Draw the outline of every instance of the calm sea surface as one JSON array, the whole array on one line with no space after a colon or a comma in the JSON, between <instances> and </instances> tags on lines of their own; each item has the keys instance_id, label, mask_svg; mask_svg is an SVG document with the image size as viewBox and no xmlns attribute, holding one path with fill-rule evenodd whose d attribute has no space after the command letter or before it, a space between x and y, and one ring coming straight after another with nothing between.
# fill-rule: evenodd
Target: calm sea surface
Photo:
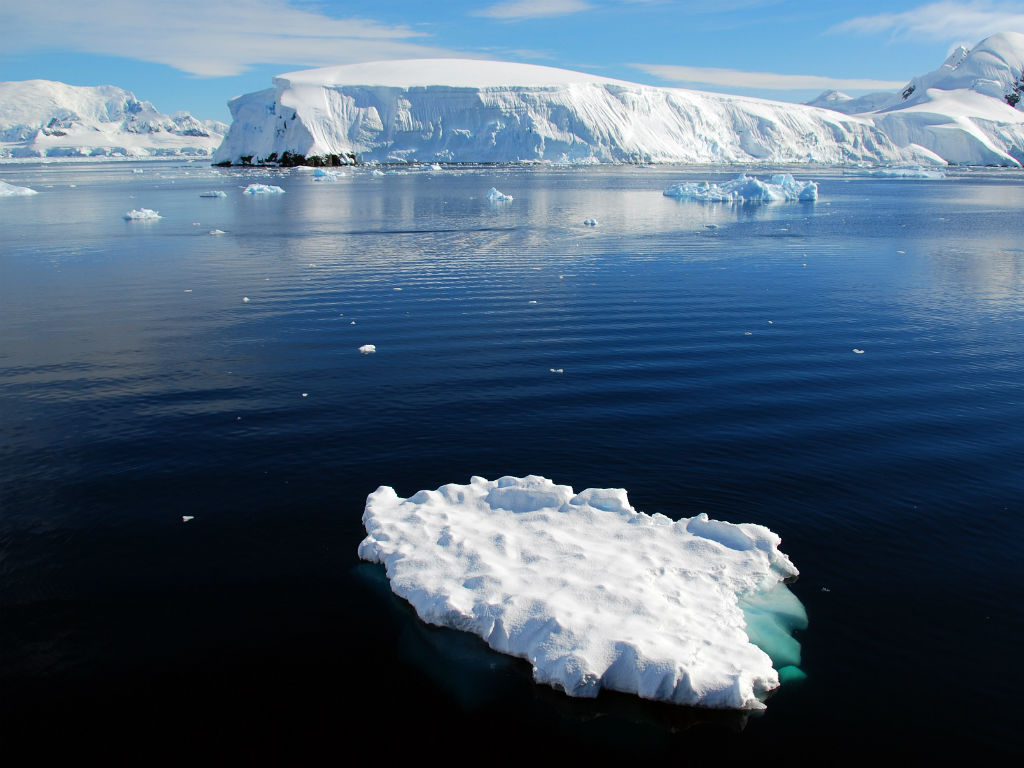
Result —
<instances>
[{"instance_id":1,"label":"calm sea surface","mask_svg":"<svg viewBox=\"0 0 1024 768\"><path fill-rule=\"evenodd\" d=\"M967 757L1024 750L1019 721L1024 516L1024 174L1004 171L966 171L944 180L877 179L816 170L795 173L820 182L819 202L736 205L679 202L660 194L671 182L730 179L736 172L670 168L475 168L372 176L366 168L326 183L306 171L251 173L181 163L3 165L0 179L39 190L34 197L0 199L0 742L5 754L112 753L145 760L175 754L353 758L429 752L455 763L582 759L833 758L838 754ZM807 680L783 685L760 715L694 711L613 695L581 702L530 682L528 664L491 653L472 637L423 625L389 589L381 568L357 560L365 495L384 484L406 496L450 482L536 473L575 487L624 487L636 508L677 518L696 514L771 527L802 574L792 589L807 607L810 624L800 635ZM281 185L284 195L243 195L253 181ZM159 221L124 221L126 210L159 210ZM490 186L515 197L509 204L488 203Z\"/></svg>"}]
</instances>

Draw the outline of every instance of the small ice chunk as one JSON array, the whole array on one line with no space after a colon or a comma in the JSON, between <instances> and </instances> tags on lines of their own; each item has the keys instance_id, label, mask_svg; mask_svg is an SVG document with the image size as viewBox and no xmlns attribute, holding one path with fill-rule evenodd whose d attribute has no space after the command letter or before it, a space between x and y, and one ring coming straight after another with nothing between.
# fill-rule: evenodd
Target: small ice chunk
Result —
<instances>
[{"instance_id":1,"label":"small ice chunk","mask_svg":"<svg viewBox=\"0 0 1024 768\"><path fill-rule=\"evenodd\" d=\"M279 186L273 185L267 185L258 183L254 183L247 186L244 191L244 194L254 195L273 194L282 194L286 191Z\"/></svg>"},{"instance_id":2,"label":"small ice chunk","mask_svg":"<svg viewBox=\"0 0 1024 768\"><path fill-rule=\"evenodd\" d=\"M225 234L225 231L219 229L209 230L209 234L214 236L221 235Z\"/></svg>"},{"instance_id":3,"label":"small ice chunk","mask_svg":"<svg viewBox=\"0 0 1024 768\"><path fill-rule=\"evenodd\" d=\"M28 196L37 194L36 190L26 187L13 185L6 182L0 181L0 197Z\"/></svg>"},{"instance_id":4,"label":"small ice chunk","mask_svg":"<svg viewBox=\"0 0 1024 768\"><path fill-rule=\"evenodd\" d=\"M142 169L134 169L132 170L133 174L140 174L144 173L144 170Z\"/></svg>"},{"instance_id":5,"label":"small ice chunk","mask_svg":"<svg viewBox=\"0 0 1024 768\"><path fill-rule=\"evenodd\" d=\"M363 354L371 354L376 352L376 347L372 344L366 344L359 347L358 351Z\"/></svg>"},{"instance_id":6,"label":"small ice chunk","mask_svg":"<svg viewBox=\"0 0 1024 768\"><path fill-rule=\"evenodd\" d=\"M125 213L123 218L130 221L139 220L157 220L162 218L157 211L146 208L139 209L134 209Z\"/></svg>"},{"instance_id":7,"label":"small ice chunk","mask_svg":"<svg viewBox=\"0 0 1024 768\"><path fill-rule=\"evenodd\" d=\"M739 709L764 709L764 696L781 683L770 653L787 665L799 664L799 645L787 631L807 622L802 606L783 584L799 572L779 549L780 537L764 526L709 520L706 515L675 521L661 514L648 515L631 507L624 489L588 489L576 495L571 487L534 475L490 480L474 476L467 485L450 484L403 499L390 487L382 486L368 496L362 520L367 534L357 550L362 559L383 564L393 592L409 601L423 621L475 633L495 650L529 660L535 679L575 696L594 697L604 688L683 705ZM755 644L756 638L767 643L769 652Z\"/></svg>"},{"instance_id":8,"label":"small ice chunk","mask_svg":"<svg viewBox=\"0 0 1024 768\"><path fill-rule=\"evenodd\" d=\"M583 225L594 227L598 226L598 221L593 218L588 218L583 221Z\"/></svg>"},{"instance_id":9,"label":"small ice chunk","mask_svg":"<svg viewBox=\"0 0 1024 768\"><path fill-rule=\"evenodd\" d=\"M343 171L338 171L321 168L315 168L312 174L314 181L334 181L340 178L346 177L348 175Z\"/></svg>"},{"instance_id":10,"label":"small ice chunk","mask_svg":"<svg viewBox=\"0 0 1024 768\"><path fill-rule=\"evenodd\" d=\"M551 368L549 369L551 373L560 374L564 373L564 369L560 368L556 369L555 368Z\"/></svg>"},{"instance_id":11,"label":"small ice chunk","mask_svg":"<svg viewBox=\"0 0 1024 768\"><path fill-rule=\"evenodd\" d=\"M865 350L857 348L855 348L851 351L856 354L864 354Z\"/></svg>"},{"instance_id":12,"label":"small ice chunk","mask_svg":"<svg viewBox=\"0 0 1024 768\"><path fill-rule=\"evenodd\" d=\"M509 202L515 199L511 196L501 192L492 186L487 194L487 199L491 202Z\"/></svg>"},{"instance_id":13,"label":"small ice chunk","mask_svg":"<svg viewBox=\"0 0 1024 768\"><path fill-rule=\"evenodd\" d=\"M246 296L242 298L243 303L248 303L250 302L250 298Z\"/></svg>"},{"instance_id":14,"label":"small ice chunk","mask_svg":"<svg viewBox=\"0 0 1024 768\"><path fill-rule=\"evenodd\" d=\"M300 394L302 398L308 398L308 393L304 392Z\"/></svg>"},{"instance_id":15,"label":"small ice chunk","mask_svg":"<svg viewBox=\"0 0 1024 768\"><path fill-rule=\"evenodd\" d=\"M190 515L182 515L182 521L184 522L188 522L194 519L194 516ZM142 172L140 171L135 171L138 172Z\"/></svg>"},{"instance_id":16,"label":"small ice chunk","mask_svg":"<svg viewBox=\"0 0 1024 768\"><path fill-rule=\"evenodd\" d=\"M200 193L199 197L208 198L226 198L227 196L226 192L219 190L211 190Z\"/></svg>"},{"instance_id":17,"label":"small ice chunk","mask_svg":"<svg viewBox=\"0 0 1024 768\"><path fill-rule=\"evenodd\" d=\"M706 202L760 202L783 201L815 201L819 198L817 184L812 181L803 182L795 180L791 174L775 174L768 182L742 174L734 180L720 184L705 182L686 182L672 185L664 190L663 195L679 199Z\"/></svg>"}]
</instances>

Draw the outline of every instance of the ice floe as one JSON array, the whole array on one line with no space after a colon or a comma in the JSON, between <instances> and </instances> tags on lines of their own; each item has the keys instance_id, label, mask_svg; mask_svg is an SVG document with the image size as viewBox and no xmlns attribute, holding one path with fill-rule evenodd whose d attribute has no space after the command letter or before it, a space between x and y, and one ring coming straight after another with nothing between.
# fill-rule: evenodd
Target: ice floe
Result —
<instances>
[{"instance_id":1,"label":"ice floe","mask_svg":"<svg viewBox=\"0 0 1024 768\"><path fill-rule=\"evenodd\" d=\"M742 174L733 180L719 184L707 182L687 182L671 185L662 192L667 197L705 202L760 202L783 201L814 201L818 199L818 185L812 181L798 181L790 174L777 174L772 176L769 181L763 181L758 178Z\"/></svg>"},{"instance_id":2,"label":"ice floe","mask_svg":"<svg viewBox=\"0 0 1024 768\"><path fill-rule=\"evenodd\" d=\"M212 190L203 192L198 196L205 198L226 198L227 196L226 192L219 190Z\"/></svg>"},{"instance_id":3,"label":"ice floe","mask_svg":"<svg viewBox=\"0 0 1024 768\"><path fill-rule=\"evenodd\" d=\"M366 344L359 347L358 350L361 354L371 354L376 352L376 347L372 344Z\"/></svg>"},{"instance_id":4,"label":"ice floe","mask_svg":"<svg viewBox=\"0 0 1024 768\"><path fill-rule=\"evenodd\" d=\"M487 199L492 202L508 202L513 200L514 198L510 195L505 194L493 187L487 192Z\"/></svg>"},{"instance_id":5,"label":"ice floe","mask_svg":"<svg viewBox=\"0 0 1024 768\"><path fill-rule=\"evenodd\" d=\"M583 220L583 225L588 226L594 227L598 226L598 220L591 218Z\"/></svg>"},{"instance_id":6,"label":"ice floe","mask_svg":"<svg viewBox=\"0 0 1024 768\"><path fill-rule=\"evenodd\" d=\"M334 181L340 178L346 177L348 174L343 171L337 171L321 168L315 168L312 174L315 181Z\"/></svg>"},{"instance_id":7,"label":"ice floe","mask_svg":"<svg viewBox=\"0 0 1024 768\"><path fill-rule=\"evenodd\" d=\"M783 583L799 573L779 547L780 537L764 526L713 521L703 514L675 521L661 514L650 515L633 510L623 489L587 489L576 495L572 488L538 476L489 480L474 476L467 485L450 484L403 499L390 487L382 486L368 496L362 521L368 534L357 550L362 559L384 564L393 592L409 601L423 621L476 633L496 650L529 660L535 679L576 696L591 697L606 688L685 705L761 710L764 696L779 685L779 675L769 654L777 654L782 669L799 663L799 647L790 632L807 624L803 607Z\"/></svg>"},{"instance_id":8,"label":"ice floe","mask_svg":"<svg viewBox=\"0 0 1024 768\"><path fill-rule=\"evenodd\" d=\"M244 191L244 194L254 195L271 194L282 194L286 191L279 186L273 185L268 185L259 183L255 183L247 186Z\"/></svg>"},{"instance_id":9,"label":"ice floe","mask_svg":"<svg viewBox=\"0 0 1024 768\"><path fill-rule=\"evenodd\" d=\"M844 175L896 178L931 179L947 179L946 173L942 170L935 168L927 168L921 165L913 164L914 165L887 166L872 168L861 168L847 169Z\"/></svg>"},{"instance_id":10,"label":"ice floe","mask_svg":"<svg viewBox=\"0 0 1024 768\"><path fill-rule=\"evenodd\" d=\"M6 182L0 181L0 197L27 196L38 194L36 190L26 187L12 185Z\"/></svg>"},{"instance_id":11,"label":"ice floe","mask_svg":"<svg viewBox=\"0 0 1024 768\"><path fill-rule=\"evenodd\" d=\"M162 218L157 211L146 208L142 208L140 209L133 209L125 213L123 217L126 220L157 220Z\"/></svg>"}]
</instances>

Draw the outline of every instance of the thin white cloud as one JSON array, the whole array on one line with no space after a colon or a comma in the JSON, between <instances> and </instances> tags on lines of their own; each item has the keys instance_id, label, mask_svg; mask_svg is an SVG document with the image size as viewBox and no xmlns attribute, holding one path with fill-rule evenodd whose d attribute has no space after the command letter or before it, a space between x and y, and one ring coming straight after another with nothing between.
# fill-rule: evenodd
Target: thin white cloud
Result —
<instances>
[{"instance_id":1,"label":"thin white cloud","mask_svg":"<svg viewBox=\"0 0 1024 768\"><path fill-rule=\"evenodd\" d=\"M517 20L568 15L591 9L592 5L584 0L506 0L474 12L473 15L506 20Z\"/></svg>"},{"instance_id":2,"label":"thin white cloud","mask_svg":"<svg viewBox=\"0 0 1024 768\"><path fill-rule=\"evenodd\" d=\"M1002 31L1024 31L1024 2L990 2L986 0L944 0L897 13L885 13L854 18L834 26L830 31L844 33L849 32L867 34L889 33L893 36L904 38L911 37L945 42L967 38L976 42L991 34Z\"/></svg>"},{"instance_id":3,"label":"thin white cloud","mask_svg":"<svg viewBox=\"0 0 1024 768\"><path fill-rule=\"evenodd\" d=\"M279 64L293 67L322 66L378 59L449 56L456 53L420 42L423 34L406 26L387 25L364 19L341 19L296 7L294 0L110 0L100 3L76 0L50 0L38 3L4 3L0 10L0 50L8 54L63 50L116 56L163 64L197 76L234 76L258 64Z\"/></svg>"},{"instance_id":4,"label":"thin white cloud","mask_svg":"<svg viewBox=\"0 0 1024 768\"><path fill-rule=\"evenodd\" d=\"M777 74L764 72L745 72L731 69L696 67L673 65L633 64L632 66L662 79L679 83L709 85L740 89L786 91L835 89L844 90L890 90L902 87L906 81L892 81L868 79L835 78L816 75Z\"/></svg>"}]
</instances>

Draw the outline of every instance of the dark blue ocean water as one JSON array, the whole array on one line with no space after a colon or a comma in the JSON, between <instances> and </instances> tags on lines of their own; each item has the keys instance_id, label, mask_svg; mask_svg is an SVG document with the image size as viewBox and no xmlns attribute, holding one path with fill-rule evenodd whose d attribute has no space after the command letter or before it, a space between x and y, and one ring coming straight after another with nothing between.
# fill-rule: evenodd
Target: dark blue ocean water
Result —
<instances>
[{"instance_id":1,"label":"dark blue ocean water","mask_svg":"<svg viewBox=\"0 0 1024 768\"><path fill-rule=\"evenodd\" d=\"M1021 752L1018 718L1024 525L1024 175L1005 171L965 171L944 180L874 179L818 170L796 172L821 184L819 202L732 206L680 202L660 195L670 182L730 178L736 171L666 168L479 168L373 176L364 168L334 182L316 182L309 172L250 173L189 163L5 165L0 180L36 188L38 196L0 199L0 742L5 754L201 755L366 758L428 751L458 762L573 759L833 759L836 754L962 757ZM404 496L449 482L533 473L576 487L626 487L636 508L677 518L696 514L771 527L803 575L793 587L811 619L801 634L806 680L783 685L760 716L694 711L614 695L581 702L530 682L528 664L490 653L472 638L422 625L388 587L381 568L357 560L364 497L382 484ZM257 181L283 186L284 196L243 196L242 187ZM160 211L159 222L126 222L123 213L140 206ZM516 199L496 206L484 198L492 185Z\"/></svg>"}]
</instances>

